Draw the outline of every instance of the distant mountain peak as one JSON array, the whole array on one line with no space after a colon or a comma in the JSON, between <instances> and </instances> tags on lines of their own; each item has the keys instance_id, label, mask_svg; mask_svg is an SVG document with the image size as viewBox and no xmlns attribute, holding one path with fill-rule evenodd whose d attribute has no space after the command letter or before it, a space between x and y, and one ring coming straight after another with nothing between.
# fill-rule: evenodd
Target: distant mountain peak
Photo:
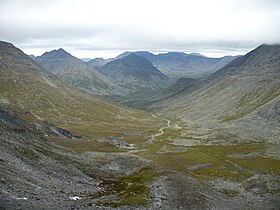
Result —
<instances>
[{"instance_id":1,"label":"distant mountain peak","mask_svg":"<svg viewBox=\"0 0 280 210\"><path fill-rule=\"evenodd\" d=\"M137 53L134 52L131 52L131 53L126 56L126 57L131 56L139 56L135 54Z\"/></svg>"},{"instance_id":2,"label":"distant mountain peak","mask_svg":"<svg viewBox=\"0 0 280 210\"><path fill-rule=\"evenodd\" d=\"M204 57L208 57L199 53L189 53L189 55L197 56Z\"/></svg>"},{"instance_id":3,"label":"distant mountain peak","mask_svg":"<svg viewBox=\"0 0 280 210\"><path fill-rule=\"evenodd\" d=\"M180 52L172 51L170 52L165 53L163 54L170 55L187 55L183 52Z\"/></svg>"},{"instance_id":4,"label":"distant mountain peak","mask_svg":"<svg viewBox=\"0 0 280 210\"><path fill-rule=\"evenodd\" d=\"M36 58L36 56L32 54L31 55L27 55L32 59L35 60Z\"/></svg>"},{"instance_id":5,"label":"distant mountain peak","mask_svg":"<svg viewBox=\"0 0 280 210\"><path fill-rule=\"evenodd\" d=\"M128 55L120 59L124 59L124 60L129 58L133 58L140 59L144 57L142 57L137 55L137 54L133 52Z\"/></svg>"},{"instance_id":6,"label":"distant mountain peak","mask_svg":"<svg viewBox=\"0 0 280 210\"><path fill-rule=\"evenodd\" d=\"M42 56L41 54L40 58L45 59L58 59L69 58L73 58L73 56L62 48L58 48L60 49L49 51L51 52L45 52Z\"/></svg>"},{"instance_id":7,"label":"distant mountain peak","mask_svg":"<svg viewBox=\"0 0 280 210\"><path fill-rule=\"evenodd\" d=\"M143 57L138 55L133 51L126 56L112 61L99 68L99 71L103 74L123 83L131 85L137 87L148 88L146 87L153 88L157 88L166 85L168 78L155 67L151 61Z\"/></svg>"},{"instance_id":8,"label":"distant mountain peak","mask_svg":"<svg viewBox=\"0 0 280 210\"><path fill-rule=\"evenodd\" d=\"M128 55L124 57L119 59L122 63L123 61L123 65L132 67L133 65L134 67L136 66L140 68L145 66L147 70L148 69L152 69L152 68L156 69L150 60L147 59L141 56L140 56L133 52Z\"/></svg>"}]
</instances>

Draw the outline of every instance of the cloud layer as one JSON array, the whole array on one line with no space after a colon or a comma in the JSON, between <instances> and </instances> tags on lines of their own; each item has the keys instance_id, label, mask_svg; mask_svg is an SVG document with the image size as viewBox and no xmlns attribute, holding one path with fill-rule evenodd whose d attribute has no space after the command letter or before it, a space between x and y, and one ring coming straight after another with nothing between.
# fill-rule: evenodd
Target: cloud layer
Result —
<instances>
[{"instance_id":1,"label":"cloud layer","mask_svg":"<svg viewBox=\"0 0 280 210\"><path fill-rule=\"evenodd\" d=\"M209 53L234 54L247 51L262 43L280 43L280 1L276 0L211 0L117 0L84 0L80 1L62 0L39 1L27 0L0 0L0 39L12 42L29 53L40 54L47 50L62 47L80 57L94 57L94 55L107 55L127 50L174 51L192 51Z\"/></svg>"}]
</instances>

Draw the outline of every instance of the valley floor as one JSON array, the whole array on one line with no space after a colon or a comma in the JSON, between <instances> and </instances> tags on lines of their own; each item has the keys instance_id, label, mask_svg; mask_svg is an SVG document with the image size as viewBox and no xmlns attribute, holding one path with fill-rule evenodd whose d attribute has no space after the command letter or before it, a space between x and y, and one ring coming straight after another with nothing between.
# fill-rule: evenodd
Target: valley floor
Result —
<instances>
[{"instance_id":1,"label":"valley floor","mask_svg":"<svg viewBox=\"0 0 280 210\"><path fill-rule=\"evenodd\" d=\"M140 133L133 133L105 139L98 143L95 139L71 139L63 137L55 137L43 135L29 124L7 110L1 109L1 156L1 205L3 209L84 209L88 208L101 209L121 208L126 209L277 209L280 205L280 173L280 160L267 156L266 151L268 147L264 142L231 143L225 144L211 140L200 134L194 132L196 126L174 119L170 120L154 116L161 122L158 128L145 137Z\"/></svg>"}]
</instances>

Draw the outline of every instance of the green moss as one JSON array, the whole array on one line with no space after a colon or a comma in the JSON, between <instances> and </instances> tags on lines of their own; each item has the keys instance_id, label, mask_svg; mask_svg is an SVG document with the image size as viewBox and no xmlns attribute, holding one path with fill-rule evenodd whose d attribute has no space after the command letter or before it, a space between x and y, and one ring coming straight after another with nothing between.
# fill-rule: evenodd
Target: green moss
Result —
<instances>
[{"instance_id":1,"label":"green moss","mask_svg":"<svg viewBox=\"0 0 280 210\"><path fill-rule=\"evenodd\" d=\"M242 112L234 115L225 115L220 117L221 122L228 122L239 119L240 118L246 115L246 113Z\"/></svg>"},{"instance_id":2,"label":"green moss","mask_svg":"<svg viewBox=\"0 0 280 210\"><path fill-rule=\"evenodd\" d=\"M119 198L116 200L110 200L98 201L98 205L108 206L112 207L125 206L123 205L130 206L144 206L148 204L148 199L150 195L150 191L147 185L155 176L159 176L150 168L146 168L142 170L133 174L120 178L116 180L104 180L103 184L107 187L110 186L110 193L117 196Z\"/></svg>"},{"instance_id":3,"label":"green moss","mask_svg":"<svg viewBox=\"0 0 280 210\"><path fill-rule=\"evenodd\" d=\"M229 197L234 197L238 196L239 192L234 190L223 189L219 189L218 191L223 194L224 194Z\"/></svg>"},{"instance_id":4,"label":"green moss","mask_svg":"<svg viewBox=\"0 0 280 210\"><path fill-rule=\"evenodd\" d=\"M278 160L262 156L266 147L264 143L257 143L229 145L220 145L198 146L187 147L187 151L175 152L169 152L172 147L177 148L173 145L170 145L168 140L163 140L154 141L152 144L147 145L147 150L138 152L137 154L162 166L202 179L206 179L206 180L219 178L236 181L243 181L257 173L270 174L279 174L279 169L280 161ZM252 153L257 155L250 158L232 158L230 154L252 154ZM207 164L207 167L199 167L195 170L188 170L188 168L203 164Z\"/></svg>"},{"instance_id":5,"label":"green moss","mask_svg":"<svg viewBox=\"0 0 280 210\"><path fill-rule=\"evenodd\" d=\"M245 171L238 171L234 166L223 159L210 154L204 152L197 148L189 148L186 152L166 153L158 153L155 155L149 154L144 157L149 158L155 162L163 166L179 171L183 173L190 173L190 175L203 179L222 178L233 180L239 180L247 178L253 175ZM199 164L204 164L209 162L209 167L204 168L189 172L187 168Z\"/></svg>"},{"instance_id":6,"label":"green moss","mask_svg":"<svg viewBox=\"0 0 280 210\"><path fill-rule=\"evenodd\" d=\"M233 161L242 167L250 170L255 171L258 173L267 174L271 174L280 175L280 160L269 158L271 157L255 156L257 157L249 158L228 158Z\"/></svg>"}]
</instances>

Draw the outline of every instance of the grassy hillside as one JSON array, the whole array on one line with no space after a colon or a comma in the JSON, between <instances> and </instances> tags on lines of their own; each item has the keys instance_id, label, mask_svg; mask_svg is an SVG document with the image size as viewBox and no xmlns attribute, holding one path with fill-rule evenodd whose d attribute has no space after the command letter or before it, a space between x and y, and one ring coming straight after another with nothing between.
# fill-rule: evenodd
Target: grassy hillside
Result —
<instances>
[{"instance_id":1,"label":"grassy hillside","mask_svg":"<svg viewBox=\"0 0 280 210\"><path fill-rule=\"evenodd\" d=\"M43 69L20 51L15 49L12 45L6 44L2 44L0 53L1 61L0 78L1 81L0 85L1 93L0 97L1 106L6 106L13 110L21 113L25 119L38 119L45 120L57 126L67 129L79 135L92 139L105 138L105 137L129 135L128 132L142 132L148 134L157 128L158 124L157 120L151 117L150 113L118 106L87 94L81 92L56 83L43 75Z\"/></svg>"}]
</instances>

